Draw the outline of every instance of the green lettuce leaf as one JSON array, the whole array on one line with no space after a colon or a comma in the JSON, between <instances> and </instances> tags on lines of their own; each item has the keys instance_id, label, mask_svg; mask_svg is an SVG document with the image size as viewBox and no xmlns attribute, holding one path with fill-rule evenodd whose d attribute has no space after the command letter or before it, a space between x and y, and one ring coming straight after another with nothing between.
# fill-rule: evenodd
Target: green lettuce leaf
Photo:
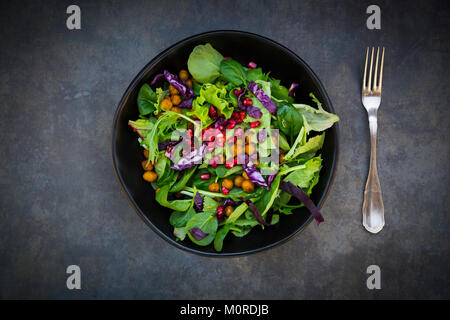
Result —
<instances>
[{"instance_id":1,"label":"green lettuce leaf","mask_svg":"<svg viewBox=\"0 0 450 320\"><path fill-rule=\"evenodd\" d=\"M311 192L313 187L317 184L320 171L322 167L322 158L319 156L311 159L304 163L304 167L294 171L288 174L282 181L289 182L302 189L309 195Z\"/></svg>"},{"instance_id":2,"label":"green lettuce leaf","mask_svg":"<svg viewBox=\"0 0 450 320\"><path fill-rule=\"evenodd\" d=\"M216 78L220 76L220 64L224 57L217 51L208 43L204 45L199 45L195 47L189 57L188 62L188 68L190 73L194 79L201 83L213 82Z\"/></svg>"},{"instance_id":3,"label":"green lettuce leaf","mask_svg":"<svg viewBox=\"0 0 450 320\"><path fill-rule=\"evenodd\" d=\"M304 104L296 104L292 105L299 111L299 113L303 116L307 123L307 132L311 131L310 130L319 132L327 129L331 127L335 122L339 121L339 117L336 115L328 112L323 109L321 104L315 97L312 93L310 95L317 104L318 110L312 107Z\"/></svg>"}]
</instances>

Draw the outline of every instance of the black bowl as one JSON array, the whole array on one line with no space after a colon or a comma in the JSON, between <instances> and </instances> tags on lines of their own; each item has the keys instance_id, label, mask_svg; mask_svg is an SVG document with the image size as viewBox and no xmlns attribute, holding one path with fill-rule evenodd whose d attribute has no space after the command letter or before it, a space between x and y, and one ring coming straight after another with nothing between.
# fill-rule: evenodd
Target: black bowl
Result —
<instances>
[{"instance_id":1,"label":"black bowl","mask_svg":"<svg viewBox=\"0 0 450 320\"><path fill-rule=\"evenodd\" d=\"M307 208L297 209L293 215L280 215L280 223L267 229L255 228L244 238L229 236L225 239L222 252L216 252L212 245L204 247L198 246L187 239L177 242L173 233L173 228L169 222L170 210L159 205L154 198L154 191L150 185L142 179L142 170L140 163L143 159L142 150L137 141L137 134L128 126L127 122L138 118L137 95L141 86L166 69L174 73L182 69L187 69L187 58L196 45L209 43L225 56L230 56L242 63L254 60L265 72L270 71L272 76L281 80L286 87L293 81L301 84L297 93L297 101L312 104L308 93L313 92L322 103L325 110L335 113L322 84L307 64L293 52L272 40L252 33L237 31L212 31L193 36L178 42L162 52L148 63L133 80L121 99L114 118L112 144L112 155L115 172L125 194L140 217L158 234L172 245L190 252L210 256L225 256L240 255L257 252L272 247L285 241L307 226L312 218ZM323 165L319 182L315 187L311 197L316 204L321 207L328 193L334 177L338 151L338 128L336 124L328 130L322 151Z\"/></svg>"}]
</instances>

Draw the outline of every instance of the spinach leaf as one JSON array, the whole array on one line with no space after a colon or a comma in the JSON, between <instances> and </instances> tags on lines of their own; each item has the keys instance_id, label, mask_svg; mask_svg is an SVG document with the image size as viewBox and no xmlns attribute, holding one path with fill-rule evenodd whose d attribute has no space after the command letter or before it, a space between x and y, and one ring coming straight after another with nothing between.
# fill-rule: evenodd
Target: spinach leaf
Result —
<instances>
[{"instance_id":1,"label":"spinach leaf","mask_svg":"<svg viewBox=\"0 0 450 320\"><path fill-rule=\"evenodd\" d=\"M155 104L157 104L158 100L157 95L146 82L140 89L138 95L137 101L139 112L142 115L146 115L156 110L156 108Z\"/></svg>"},{"instance_id":2,"label":"spinach leaf","mask_svg":"<svg viewBox=\"0 0 450 320\"><path fill-rule=\"evenodd\" d=\"M186 211L190 206L192 201L190 200L176 200L170 201L167 199L170 187L170 185L165 185L160 188L160 189L156 194L155 198L158 203L163 206L173 210L180 211Z\"/></svg>"},{"instance_id":3,"label":"spinach leaf","mask_svg":"<svg viewBox=\"0 0 450 320\"><path fill-rule=\"evenodd\" d=\"M220 64L223 59L223 56L211 46L212 45L208 43L204 45L199 45L194 48L190 55L188 59L188 68L190 73L194 79L201 83L213 82L216 78L220 76Z\"/></svg>"},{"instance_id":4,"label":"spinach leaf","mask_svg":"<svg viewBox=\"0 0 450 320\"><path fill-rule=\"evenodd\" d=\"M218 227L218 223L215 217L211 213L207 212L203 212L194 215L187 223L186 228L188 236L191 240L193 242L198 245L205 246L210 244L214 240L216 232ZM204 233L208 235L200 240L196 240L194 236L189 232L194 228L198 228Z\"/></svg>"},{"instance_id":5,"label":"spinach leaf","mask_svg":"<svg viewBox=\"0 0 450 320\"><path fill-rule=\"evenodd\" d=\"M196 170L197 169L197 165L193 167L183 171L183 175L181 179L175 183L171 189L170 188L170 192L177 192L182 190L189 180Z\"/></svg>"},{"instance_id":6,"label":"spinach leaf","mask_svg":"<svg viewBox=\"0 0 450 320\"><path fill-rule=\"evenodd\" d=\"M170 224L176 228L185 227L188 221L196 214L195 210L192 206L191 208L185 212L177 211L172 212L169 219Z\"/></svg>"},{"instance_id":7,"label":"spinach leaf","mask_svg":"<svg viewBox=\"0 0 450 320\"><path fill-rule=\"evenodd\" d=\"M223 242L226 236L230 230L234 230L236 232L240 232L241 230L237 228L230 224L224 226L216 233L214 241L214 246L215 250L219 252L222 251L223 246Z\"/></svg>"},{"instance_id":8,"label":"spinach leaf","mask_svg":"<svg viewBox=\"0 0 450 320\"><path fill-rule=\"evenodd\" d=\"M224 78L226 79L234 85L239 86L246 83L247 81L246 72L242 65L238 62L234 60L230 59L226 59L228 60L222 60L221 64L220 65L220 71Z\"/></svg>"},{"instance_id":9,"label":"spinach leaf","mask_svg":"<svg viewBox=\"0 0 450 320\"><path fill-rule=\"evenodd\" d=\"M229 169L228 169L223 166L218 166L215 170L216 175L220 178L224 178L239 172L243 170L242 167L243 166L234 166L233 168Z\"/></svg>"},{"instance_id":10,"label":"spinach leaf","mask_svg":"<svg viewBox=\"0 0 450 320\"><path fill-rule=\"evenodd\" d=\"M267 81L267 76L264 75L261 68L256 68L254 69L250 69L246 71L246 75L247 81L251 82L252 81L262 80L263 81Z\"/></svg>"},{"instance_id":11,"label":"spinach leaf","mask_svg":"<svg viewBox=\"0 0 450 320\"><path fill-rule=\"evenodd\" d=\"M205 212L215 213L219 204L219 203L212 198L208 196L204 196L203 209L204 213Z\"/></svg>"},{"instance_id":12,"label":"spinach leaf","mask_svg":"<svg viewBox=\"0 0 450 320\"><path fill-rule=\"evenodd\" d=\"M181 227L179 228L174 228L173 234L177 237L177 240L181 240L181 241L185 239L186 235L186 231L185 227Z\"/></svg>"},{"instance_id":13,"label":"spinach leaf","mask_svg":"<svg viewBox=\"0 0 450 320\"><path fill-rule=\"evenodd\" d=\"M271 208L274 201L278 194L279 187L281 176L282 175L277 175L271 186L270 191L263 194L260 200L258 200L255 204L256 207L262 216L264 216Z\"/></svg>"},{"instance_id":14,"label":"spinach leaf","mask_svg":"<svg viewBox=\"0 0 450 320\"><path fill-rule=\"evenodd\" d=\"M277 115L279 127L282 133L284 133L290 140L291 144L300 131L303 125L303 119L301 115L294 107L294 106L288 103L283 103L285 104L280 105L277 111Z\"/></svg>"},{"instance_id":15,"label":"spinach leaf","mask_svg":"<svg viewBox=\"0 0 450 320\"><path fill-rule=\"evenodd\" d=\"M272 96L279 100L284 100L290 103L291 103L295 102L293 98L289 96L289 89L279 83L281 81L273 78L269 78L269 80L271 84L271 92Z\"/></svg>"}]
</instances>

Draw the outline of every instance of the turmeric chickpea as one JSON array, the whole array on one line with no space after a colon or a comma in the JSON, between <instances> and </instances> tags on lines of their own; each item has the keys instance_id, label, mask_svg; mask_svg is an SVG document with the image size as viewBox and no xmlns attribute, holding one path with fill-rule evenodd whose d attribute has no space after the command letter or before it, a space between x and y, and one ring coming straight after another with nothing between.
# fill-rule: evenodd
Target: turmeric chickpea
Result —
<instances>
[{"instance_id":1,"label":"turmeric chickpea","mask_svg":"<svg viewBox=\"0 0 450 320\"><path fill-rule=\"evenodd\" d=\"M208 186L208 190L212 192L219 192L220 188L219 183L215 182L216 183L212 183Z\"/></svg>"},{"instance_id":2,"label":"turmeric chickpea","mask_svg":"<svg viewBox=\"0 0 450 320\"><path fill-rule=\"evenodd\" d=\"M249 180L244 180L242 184L242 188L244 192L249 193L254 191L254 186L253 182L252 182Z\"/></svg>"},{"instance_id":3,"label":"turmeric chickpea","mask_svg":"<svg viewBox=\"0 0 450 320\"><path fill-rule=\"evenodd\" d=\"M189 79L189 75L187 71L186 70L182 70L179 72L179 76L181 80L186 81Z\"/></svg>"},{"instance_id":4,"label":"turmeric chickpea","mask_svg":"<svg viewBox=\"0 0 450 320\"><path fill-rule=\"evenodd\" d=\"M190 79L186 81L186 84L190 87L192 88L193 86L192 80Z\"/></svg>"},{"instance_id":5,"label":"turmeric chickpea","mask_svg":"<svg viewBox=\"0 0 450 320\"><path fill-rule=\"evenodd\" d=\"M237 176L234 180L234 185L237 187L241 187L244 180L245 179L241 176Z\"/></svg>"},{"instance_id":6,"label":"turmeric chickpea","mask_svg":"<svg viewBox=\"0 0 450 320\"><path fill-rule=\"evenodd\" d=\"M149 151L145 149L144 149L143 153L145 158L148 159L149 157Z\"/></svg>"},{"instance_id":7,"label":"turmeric chickpea","mask_svg":"<svg viewBox=\"0 0 450 320\"><path fill-rule=\"evenodd\" d=\"M181 114L182 112L182 110L178 107L173 107L172 106L171 111Z\"/></svg>"},{"instance_id":8,"label":"turmeric chickpea","mask_svg":"<svg viewBox=\"0 0 450 320\"><path fill-rule=\"evenodd\" d=\"M225 208L225 212L226 216L229 216L233 213L234 209L232 206L228 206Z\"/></svg>"},{"instance_id":9,"label":"turmeric chickpea","mask_svg":"<svg viewBox=\"0 0 450 320\"><path fill-rule=\"evenodd\" d=\"M161 108L165 110L170 110L172 107L172 103L170 99L170 98L166 97L168 98L164 98L162 102L161 100Z\"/></svg>"},{"instance_id":10,"label":"turmeric chickpea","mask_svg":"<svg viewBox=\"0 0 450 320\"><path fill-rule=\"evenodd\" d=\"M229 190L231 190L233 187L233 181L230 179L227 178L222 181L222 187L224 187Z\"/></svg>"},{"instance_id":11,"label":"turmeric chickpea","mask_svg":"<svg viewBox=\"0 0 450 320\"><path fill-rule=\"evenodd\" d=\"M157 177L158 177L156 173L152 171L147 171L143 174L143 178L145 181L152 182L156 181Z\"/></svg>"},{"instance_id":12,"label":"turmeric chickpea","mask_svg":"<svg viewBox=\"0 0 450 320\"><path fill-rule=\"evenodd\" d=\"M249 178L247 174L245 173L247 172L243 172L242 176L243 176L245 180L249 180Z\"/></svg>"},{"instance_id":13,"label":"turmeric chickpea","mask_svg":"<svg viewBox=\"0 0 450 320\"><path fill-rule=\"evenodd\" d=\"M172 85L169 86L169 91L171 95L176 95L180 92Z\"/></svg>"},{"instance_id":14,"label":"turmeric chickpea","mask_svg":"<svg viewBox=\"0 0 450 320\"><path fill-rule=\"evenodd\" d=\"M181 99L179 95L172 95L171 100L172 104L175 105L179 105L181 103Z\"/></svg>"},{"instance_id":15,"label":"turmeric chickpea","mask_svg":"<svg viewBox=\"0 0 450 320\"><path fill-rule=\"evenodd\" d=\"M147 160L145 160L141 162L142 167L145 171L149 171L153 170L153 165Z\"/></svg>"}]
</instances>

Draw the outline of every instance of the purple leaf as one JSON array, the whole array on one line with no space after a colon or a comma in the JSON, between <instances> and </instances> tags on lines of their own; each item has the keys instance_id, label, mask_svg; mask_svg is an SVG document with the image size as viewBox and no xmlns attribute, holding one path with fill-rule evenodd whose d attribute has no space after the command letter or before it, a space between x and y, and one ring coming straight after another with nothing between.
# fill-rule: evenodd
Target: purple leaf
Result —
<instances>
[{"instance_id":1,"label":"purple leaf","mask_svg":"<svg viewBox=\"0 0 450 320\"><path fill-rule=\"evenodd\" d=\"M213 125L213 128L217 129L218 128L220 127L218 126L223 126L225 128L228 123L228 121L225 117L221 116L222 117L219 117Z\"/></svg>"},{"instance_id":2,"label":"purple leaf","mask_svg":"<svg viewBox=\"0 0 450 320\"><path fill-rule=\"evenodd\" d=\"M180 136L179 140L167 140L159 143L158 146L158 150L161 151L166 150L170 147L172 147L176 145L181 142L183 138L181 137Z\"/></svg>"},{"instance_id":3,"label":"purple leaf","mask_svg":"<svg viewBox=\"0 0 450 320\"><path fill-rule=\"evenodd\" d=\"M246 203L253 214L256 220L261 224L265 226L270 226L270 224L264 220L256 207L252 201L244 198L243 197L239 197L239 199L240 199Z\"/></svg>"},{"instance_id":4,"label":"purple leaf","mask_svg":"<svg viewBox=\"0 0 450 320\"><path fill-rule=\"evenodd\" d=\"M193 98L192 97L187 99L186 99L181 102L178 106L180 108L182 108L191 109L192 107Z\"/></svg>"},{"instance_id":5,"label":"purple leaf","mask_svg":"<svg viewBox=\"0 0 450 320\"><path fill-rule=\"evenodd\" d=\"M254 118L260 119L262 117L262 113L258 107L254 106L247 106L246 112L247 110L248 115Z\"/></svg>"},{"instance_id":6,"label":"purple leaf","mask_svg":"<svg viewBox=\"0 0 450 320\"><path fill-rule=\"evenodd\" d=\"M161 74L157 74L151 82L150 84L151 86L155 85L157 81L163 77L176 89L180 92L180 94L186 97L190 97L194 96L194 93L192 88L188 86L185 82L177 77L166 70Z\"/></svg>"},{"instance_id":7,"label":"purple leaf","mask_svg":"<svg viewBox=\"0 0 450 320\"><path fill-rule=\"evenodd\" d=\"M171 166L172 169L180 171L185 169L190 168L199 163L201 163L203 158L206 146L207 145L203 145L199 148L194 150L185 156L180 159L177 163Z\"/></svg>"},{"instance_id":8,"label":"purple leaf","mask_svg":"<svg viewBox=\"0 0 450 320\"><path fill-rule=\"evenodd\" d=\"M245 111L247 107L245 105L241 100L242 98L246 93L247 91L245 87L238 96L237 99L238 97L238 105L241 110Z\"/></svg>"},{"instance_id":9,"label":"purple leaf","mask_svg":"<svg viewBox=\"0 0 450 320\"><path fill-rule=\"evenodd\" d=\"M192 236L198 241L202 240L204 238L209 235L208 233L204 233L200 228L196 227L193 228L189 230L189 231Z\"/></svg>"},{"instance_id":10,"label":"purple leaf","mask_svg":"<svg viewBox=\"0 0 450 320\"><path fill-rule=\"evenodd\" d=\"M240 203L241 202L237 202L231 199L226 199L223 204L222 206L224 207L231 206L235 207L239 205Z\"/></svg>"},{"instance_id":11,"label":"purple leaf","mask_svg":"<svg viewBox=\"0 0 450 320\"><path fill-rule=\"evenodd\" d=\"M270 188L262 175L255 166L248 166L244 165L244 170L251 181L256 184L260 186L263 186L270 190Z\"/></svg>"},{"instance_id":12,"label":"purple leaf","mask_svg":"<svg viewBox=\"0 0 450 320\"><path fill-rule=\"evenodd\" d=\"M295 83L292 83L289 89L288 94L290 97L295 98L295 92L296 88L300 85L299 84L294 82Z\"/></svg>"},{"instance_id":13,"label":"purple leaf","mask_svg":"<svg viewBox=\"0 0 450 320\"><path fill-rule=\"evenodd\" d=\"M194 198L194 208L196 212L202 212L203 210L203 204L204 200L202 196L198 193L197 192Z\"/></svg>"},{"instance_id":14,"label":"purple leaf","mask_svg":"<svg viewBox=\"0 0 450 320\"><path fill-rule=\"evenodd\" d=\"M324 219L319 210L315 205L313 202L305 192L301 189L297 187L290 182L281 181L279 188L284 191L285 191L293 196L299 200L304 204L306 208L308 208L315 220L316 220L318 225L322 222L324 221Z\"/></svg>"},{"instance_id":15,"label":"purple leaf","mask_svg":"<svg viewBox=\"0 0 450 320\"><path fill-rule=\"evenodd\" d=\"M253 93L256 97L272 115L276 114L277 110L277 106L265 92L260 88L258 86L255 82L251 81L248 85L249 90Z\"/></svg>"},{"instance_id":16,"label":"purple leaf","mask_svg":"<svg viewBox=\"0 0 450 320\"><path fill-rule=\"evenodd\" d=\"M269 188L276 177L278 173L278 171L268 176L267 181Z\"/></svg>"}]
</instances>

